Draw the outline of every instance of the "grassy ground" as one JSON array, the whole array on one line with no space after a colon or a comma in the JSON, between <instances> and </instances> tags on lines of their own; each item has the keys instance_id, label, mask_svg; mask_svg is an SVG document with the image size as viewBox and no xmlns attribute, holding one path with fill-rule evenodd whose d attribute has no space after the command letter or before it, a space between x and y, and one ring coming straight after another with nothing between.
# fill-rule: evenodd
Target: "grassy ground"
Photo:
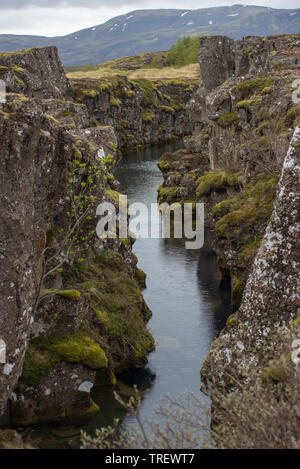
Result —
<instances>
[{"instance_id":1,"label":"grassy ground","mask_svg":"<svg viewBox=\"0 0 300 469\"><path fill-rule=\"evenodd\" d=\"M153 68L143 68L135 70L118 69L102 64L97 67L97 68L89 70L80 70L68 73L67 76L71 79L79 79L90 78L97 79L110 76L117 75L127 76L130 79L137 79L144 78L149 80L181 78L196 78L200 77L200 69L198 64L192 64L182 67L177 68L173 67Z\"/></svg>"},{"instance_id":2,"label":"grassy ground","mask_svg":"<svg viewBox=\"0 0 300 469\"><path fill-rule=\"evenodd\" d=\"M196 78L200 77L200 69L199 64L192 64L178 68L172 67L166 67L158 69L154 68L143 69L137 70L131 73L129 77L132 79L136 79L143 78L151 80L151 79L184 78Z\"/></svg>"}]
</instances>

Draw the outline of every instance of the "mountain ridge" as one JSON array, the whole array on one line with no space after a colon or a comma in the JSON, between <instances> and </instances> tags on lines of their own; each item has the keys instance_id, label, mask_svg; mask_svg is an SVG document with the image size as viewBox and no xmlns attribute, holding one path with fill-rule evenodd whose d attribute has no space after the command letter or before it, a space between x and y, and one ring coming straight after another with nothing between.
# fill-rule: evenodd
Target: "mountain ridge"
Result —
<instances>
[{"instance_id":1,"label":"mountain ridge","mask_svg":"<svg viewBox=\"0 0 300 469\"><path fill-rule=\"evenodd\" d=\"M102 24L96 25L64 36L50 37L27 35L18 35L4 34L0 35L0 52L8 52L35 47L51 45L57 45L62 62L66 65L80 65L86 63L97 64L124 56L133 55L145 52L153 52L167 49L181 37L186 35L213 34L227 35L233 39L239 39L246 35L265 36L279 34L296 33L300 32L300 9L273 9L268 7L254 6L232 5L234 6L206 8L194 10L182 9L135 10L113 18Z\"/></svg>"}]
</instances>

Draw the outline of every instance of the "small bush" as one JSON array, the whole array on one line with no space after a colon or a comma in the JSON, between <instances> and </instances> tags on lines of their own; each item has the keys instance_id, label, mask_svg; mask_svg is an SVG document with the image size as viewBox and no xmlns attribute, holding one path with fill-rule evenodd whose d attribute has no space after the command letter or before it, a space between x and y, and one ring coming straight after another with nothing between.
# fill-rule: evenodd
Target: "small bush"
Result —
<instances>
[{"instance_id":1,"label":"small bush","mask_svg":"<svg viewBox=\"0 0 300 469\"><path fill-rule=\"evenodd\" d=\"M166 61L167 65L180 67L181 66L188 65L193 63L197 63L199 59L200 39L201 35L193 37L186 36L181 39L178 39L177 43L171 46L170 50L167 53Z\"/></svg>"}]
</instances>

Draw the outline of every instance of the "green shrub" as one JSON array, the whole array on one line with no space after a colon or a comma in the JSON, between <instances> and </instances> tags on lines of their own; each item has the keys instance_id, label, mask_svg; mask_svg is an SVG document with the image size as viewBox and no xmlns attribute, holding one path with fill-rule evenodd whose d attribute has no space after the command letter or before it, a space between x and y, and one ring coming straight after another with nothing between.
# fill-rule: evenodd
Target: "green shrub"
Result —
<instances>
[{"instance_id":1,"label":"green shrub","mask_svg":"<svg viewBox=\"0 0 300 469\"><path fill-rule=\"evenodd\" d=\"M193 37L186 36L178 40L176 44L172 45L170 49L167 53L166 62L168 66L174 66L178 67L188 65L193 63L197 63L199 59L200 39L201 35Z\"/></svg>"}]
</instances>

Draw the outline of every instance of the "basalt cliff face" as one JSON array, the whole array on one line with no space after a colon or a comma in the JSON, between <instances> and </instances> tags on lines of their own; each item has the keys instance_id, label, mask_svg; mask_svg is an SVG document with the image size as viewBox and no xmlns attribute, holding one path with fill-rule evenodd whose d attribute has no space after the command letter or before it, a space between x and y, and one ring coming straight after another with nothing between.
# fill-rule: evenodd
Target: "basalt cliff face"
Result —
<instances>
[{"instance_id":1,"label":"basalt cliff face","mask_svg":"<svg viewBox=\"0 0 300 469\"><path fill-rule=\"evenodd\" d=\"M80 103L84 103L88 109L102 125L109 125L114 127L118 138L120 148L132 149L151 144L165 143L187 135L191 135L195 125L189 118L186 104L191 98L198 85L197 79L185 79L153 81L143 79L129 80L125 77L116 76L97 80L73 80L76 100Z\"/></svg>"},{"instance_id":2,"label":"basalt cliff face","mask_svg":"<svg viewBox=\"0 0 300 469\"><path fill-rule=\"evenodd\" d=\"M240 304L243 290L249 273L249 269L263 237L270 217L283 162L300 112L299 104L295 103L292 98L295 94L294 81L299 77L299 36L279 36L266 39L251 37L236 42L221 36L202 38L200 52L201 84L189 103L190 117L195 123L194 136L185 139L186 149L174 154L165 154L158 163L164 175L164 183L159 189L159 201L169 201L205 202L205 223L216 232L215 248L219 256L219 266L224 276L232 279L232 302L236 309Z\"/></svg>"},{"instance_id":3,"label":"basalt cliff face","mask_svg":"<svg viewBox=\"0 0 300 469\"><path fill-rule=\"evenodd\" d=\"M231 280L233 307L225 329L213 344L202 369L203 390L212 397L214 429L218 428L219 446L253 447L257 445L257 432L251 439L241 431L249 426L249 416L262 411L262 397L285 411L299 408L295 399L299 393L297 342L299 338L299 257L299 123L300 111L295 80L299 78L300 35L264 38L248 37L238 42L222 36L202 38L200 52L201 83L196 90L194 82L168 83L142 81L130 82L122 77L69 84L54 48L43 48L0 55L0 77L7 85L7 98L0 110L1 168L0 299L0 412L10 424L24 425L92 415L99 410L90 393L97 377L102 386L117 386L115 374L145 364L147 353L154 349L154 341L145 326L151 314L140 293L145 279L132 252L133 239L100 239L95 235L97 205L102 201L110 201L118 208L118 184L111 173L118 156L117 147L132 147L169 140L193 132L193 136L185 139L185 150L165 154L158 163L165 179L158 192L159 202L205 202L205 222L215 233L214 245L221 274ZM277 446L294 446L295 427L291 424L289 441L278 437ZM224 408L235 410L224 417ZM244 415L234 411L244 407ZM253 411L248 402L254 403Z\"/></svg>"},{"instance_id":4,"label":"basalt cliff face","mask_svg":"<svg viewBox=\"0 0 300 469\"><path fill-rule=\"evenodd\" d=\"M99 239L96 235L96 206L103 201L111 202L118 208L118 185L111 172L117 158L116 148L117 138L112 127L102 125L90 115L86 106L73 100L74 92L64 73L55 48L49 47L0 55L0 75L6 86L6 102L1 105L0 114L1 164L1 205L0 251L1 259L0 286L0 328L1 350L0 379L0 415L4 413L11 424L25 425L73 417L92 415L99 410L89 395L97 375L103 387L117 385L114 373L145 364L147 353L154 348L154 341L145 326L151 314L143 299L140 288L144 281L143 273L136 267L137 260L131 251L133 239Z\"/></svg>"},{"instance_id":5,"label":"basalt cliff face","mask_svg":"<svg viewBox=\"0 0 300 469\"><path fill-rule=\"evenodd\" d=\"M212 397L213 423L219 426L220 446L230 447L232 440L237 447L258 448L299 448L299 402L300 378L299 363L300 325L299 316L300 294L299 270L300 266L299 251L300 219L299 213L300 197L299 183L300 169L300 128L296 126L288 151L283 163L282 170L272 214L260 247L250 271L239 310L228 320L226 328L212 345L201 371L203 390ZM240 431L243 425L247 425L248 431ZM228 411L224 413L224 405L228 407Z\"/></svg>"},{"instance_id":6,"label":"basalt cliff face","mask_svg":"<svg viewBox=\"0 0 300 469\"><path fill-rule=\"evenodd\" d=\"M223 277L231 279L232 314L228 317L226 328L212 345L201 372L203 389L212 398L213 424L216 440L220 447L299 447L299 409L294 396L299 394L299 379L297 341L299 337L299 214L299 121L300 111L298 82L300 66L300 35L264 38L248 37L238 42L222 36L202 38L200 52L201 84L189 104L190 116L195 123L194 136L185 140L186 149L173 154L164 154L158 163L165 179L157 194L161 202L205 202L205 223L215 234L214 247L218 255L218 264ZM282 408L289 415L290 425L285 425L281 419ZM280 430L283 424L287 430Z\"/></svg>"}]
</instances>

